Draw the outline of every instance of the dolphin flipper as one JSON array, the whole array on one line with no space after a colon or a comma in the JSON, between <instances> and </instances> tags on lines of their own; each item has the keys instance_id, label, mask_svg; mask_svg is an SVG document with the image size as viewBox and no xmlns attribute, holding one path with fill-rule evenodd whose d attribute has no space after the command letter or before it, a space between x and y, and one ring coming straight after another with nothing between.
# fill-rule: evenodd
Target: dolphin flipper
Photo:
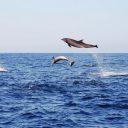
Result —
<instances>
[{"instance_id":1,"label":"dolphin flipper","mask_svg":"<svg viewBox=\"0 0 128 128\"><path fill-rule=\"evenodd\" d=\"M68 42L68 46L71 47L71 46Z\"/></svg>"}]
</instances>

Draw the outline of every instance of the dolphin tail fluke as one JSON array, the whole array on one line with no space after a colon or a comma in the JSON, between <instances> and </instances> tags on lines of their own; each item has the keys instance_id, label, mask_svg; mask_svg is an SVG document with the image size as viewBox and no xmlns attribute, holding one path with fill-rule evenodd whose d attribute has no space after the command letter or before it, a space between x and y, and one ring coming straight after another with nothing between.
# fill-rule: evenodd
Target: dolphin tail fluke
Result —
<instances>
[{"instance_id":1,"label":"dolphin tail fluke","mask_svg":"<svg viewBox=\"0 0 128 128\"><path fill-rule=\"evenodd\" d=\"M70 64L70 66L73 66L75 62L73 61L71 61Z\"/></svg>"},{"instance_id":2,"label":"dolphin tail fluke","mask_svg":"<svg viewBox=\"0 0 128 128\"><path fill-rule=\"evenodd\" d=\"M96 48L98 48L98 45L95 45Z\"/></svg>"},{"instance_id":3,"label":"dolphin tail fluke","mask_svg":"<svg viewBox=\"0 0 128 128\"><path fill-rule=\"evenodd\" d=\"M52 66L55 62L55 57L53 55L52 60Z\"/></svg>"}]
</instances>

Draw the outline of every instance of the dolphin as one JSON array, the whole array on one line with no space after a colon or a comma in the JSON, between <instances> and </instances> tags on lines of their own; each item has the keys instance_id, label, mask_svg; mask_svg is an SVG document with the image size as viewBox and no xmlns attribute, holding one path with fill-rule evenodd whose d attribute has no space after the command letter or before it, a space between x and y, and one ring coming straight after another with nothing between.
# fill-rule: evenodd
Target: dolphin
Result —
<instances>
[{"instance_id":1,"label":"dolphin","mask_svg":"<svg viewBox=\"0 0 128 128\"><path fill-rule=\"evenodd\" d=\"M69 62L70 66L74 66L72 65L76 62L70 60L68 57L62 56L54 57L53 55L52 61L52 65L60 61L64 60Z\"/></svg>"},{"instance_id":2,"label":"dolphin","mask_svg":"<svg viewBox=\"0 0 128 128\"><path fill-rule=\"evenodd\" d=\"M0 72L6 72L7 70L5 68L1 67L0 68Z\"/></svg>"},{"instance_id":3,"label":"dolphin","mask_svg":"<svg viewBox=\"0 0 128 128\"><path fill-rule=\"evenodd\" d=\"M78 40L78 41L73 39L67 38L62 38L64 39L60 39L67 43L69 47L73 46L79 48L91 48L95 47L98 48L98 46L96 45L88 44L83 42L83 40Z\"/></svg>"}]
</instances>

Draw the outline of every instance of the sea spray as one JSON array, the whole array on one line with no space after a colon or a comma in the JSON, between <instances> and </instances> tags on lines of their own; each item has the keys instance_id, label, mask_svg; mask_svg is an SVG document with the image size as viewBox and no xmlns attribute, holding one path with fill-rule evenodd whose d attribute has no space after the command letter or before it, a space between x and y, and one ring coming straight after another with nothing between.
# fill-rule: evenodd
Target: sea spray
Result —
<instances>
[{"instance_id":1,"label":"sea spray","mask_svg":"<svg viewBox=\"0 0 128 128\"><path fill-rule=\"evenodd\" d=\"M95 58L97 65L98 71L99 72L95 74L98 74L102 77L117 76L127 76L128 74L128 72L126 71L119 71L118 69L114 69L110 67L110 64L111 60L108 60L106 65L103 58L103 55L102 54L94 53L91 55Z\"/></svg>"},{"instance_id":2,"label":"sea spray","mask_svg":"<svg viewBox=\"0 0 128 128\"><path fill-rule=\"evenodd\" d=\"M96 53L94 53L91 55L95 58L97 65L99 74L100 74L102 77L105 70L103 64L103 58L100 54Z\"/></svg>"}]
</instances>

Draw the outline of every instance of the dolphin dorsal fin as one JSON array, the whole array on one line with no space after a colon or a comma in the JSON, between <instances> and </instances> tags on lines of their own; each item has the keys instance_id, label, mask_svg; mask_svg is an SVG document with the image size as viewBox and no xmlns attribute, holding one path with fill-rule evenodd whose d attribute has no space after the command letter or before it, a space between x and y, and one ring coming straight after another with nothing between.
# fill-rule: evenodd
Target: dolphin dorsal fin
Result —
<instances>
[{"instance_id":1,"label":"dolphin dorsal fin","mask_svg":"<svg viewBox=\"0 0 128 128\"><path fill-rule=\"evenodd\" d=\"M82 39L80 40L79 41L79 42L83 42L83 39Z\"/></svg>"}]
</instances>

